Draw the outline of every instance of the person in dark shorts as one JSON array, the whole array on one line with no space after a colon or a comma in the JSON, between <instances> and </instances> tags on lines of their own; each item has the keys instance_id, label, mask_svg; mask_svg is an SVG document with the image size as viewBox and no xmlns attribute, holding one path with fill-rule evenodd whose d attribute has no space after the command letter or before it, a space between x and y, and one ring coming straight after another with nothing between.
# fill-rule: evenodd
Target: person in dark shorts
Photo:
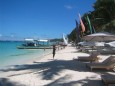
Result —
<instances>
[{"instance_id":1,"label":"person in dark shorts","mask_svg":"<svg viewBox=\"0 0 115 86\"><path fill-rule=\"evenodd\" d=\"M55 55L56 50L56 46L54 44L53 46L53 54L52 52L53 56L53 60Z\"/></svg>"}]
</instances>

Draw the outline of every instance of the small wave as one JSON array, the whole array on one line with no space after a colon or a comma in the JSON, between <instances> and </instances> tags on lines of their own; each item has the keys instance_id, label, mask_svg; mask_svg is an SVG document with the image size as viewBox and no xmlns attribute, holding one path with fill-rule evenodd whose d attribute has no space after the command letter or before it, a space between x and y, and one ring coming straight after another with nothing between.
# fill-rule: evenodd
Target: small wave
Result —
<instances>
[{"instance_id":1,"label":"small wave","mask_svg":"<svg viewBox=\"0 0 115 86\"><path fill-rule=\"evenodd\" d=\"M31 52L29 51L24 53L18 54L14 54L9 56L20 56L30 54L34 53L33 54L37 52Z\"/></svg>"},{"instance_id":2,"label":"small wave","mask_svg":"<svg viewBox=\"0 0 115 86\"><path fill-rule=\"evenodd\" d=\"M20 54L10 55L11 56L17 56L26 55L26 53L22 53L24 54Z\"/></svg>"}]
</instances>

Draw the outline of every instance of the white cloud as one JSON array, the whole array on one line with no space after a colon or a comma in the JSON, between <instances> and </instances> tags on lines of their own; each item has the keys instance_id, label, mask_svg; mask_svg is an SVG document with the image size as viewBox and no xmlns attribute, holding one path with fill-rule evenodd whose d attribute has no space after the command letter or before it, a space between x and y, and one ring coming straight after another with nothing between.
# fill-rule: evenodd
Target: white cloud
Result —
<instances>
[{"instance_id":1,"label":"white cloud","mask_svg":"<svg viewBox=\"0 0 115 86\"><path fill-rule=\"evenodd\" d=\"M13 33L11 36L12 37L14 37Z\"/></svg>"},{"instance_id":2,"label":"white cloud","mask_svg":"<svg viewBox=\"0 0 115 86\"><path fill-rule=\"evenodd\" d=\"M64 7L67 9L72 9L74 8L70 5L65 5Z\"/></svg>"},{"instance_id":3,"label":"white cloud","mask_svg":"<svg viewBox=\"0 0 115 86\"><path fill-rule=\"evenodd\" d=\"M0 34L0 37L2 37L2 34Z\"/></svg>"}]
</instances>

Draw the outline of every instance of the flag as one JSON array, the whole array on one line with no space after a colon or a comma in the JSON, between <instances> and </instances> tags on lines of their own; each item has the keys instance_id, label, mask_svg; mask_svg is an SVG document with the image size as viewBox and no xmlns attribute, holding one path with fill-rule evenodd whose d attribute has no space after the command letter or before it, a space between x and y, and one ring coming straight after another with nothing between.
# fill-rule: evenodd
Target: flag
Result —
<instances>
[{"instance_id":1,"label":"flag","mask_svg":"<svg viewBox=\"0 0 115 86\"><path fill-rule=\"evenodd\" d=\"M77 20L75 20L76 24L76 37L78 42L80 42L80 33L79 26Z\"/></svg>"},{"instance_id":2,"label":"flag","mask_svg":"<svg viewBox=\"0 0 115 86\"><path fill-rule=\"evenodd\" d=\"M81 18L80 14L79 13L80 25L81 23L82 32L85 32L85 27Z\"/></svg>"},{"instance_id":3,"label":"flag","mask_svg":"<svg viewBox=\"0 0 115 86\"><path fill-rule=\"evenodd\" d=\"M91 34L96 33L95 28L92 26L89 18L87 14L87 19L89 26Z\"/></svg>"},{"instance_id":4,"label":"flag","mask_svg":"<svg viewBox=\"0 0 115 86\"><path fill-rule=\"evenodd\" d=\"M90 30L91 34L93 33L92 29L93 29L91 25L91 23L89 19L88 15L86 16Z\"/></svg>"}]
</instances>

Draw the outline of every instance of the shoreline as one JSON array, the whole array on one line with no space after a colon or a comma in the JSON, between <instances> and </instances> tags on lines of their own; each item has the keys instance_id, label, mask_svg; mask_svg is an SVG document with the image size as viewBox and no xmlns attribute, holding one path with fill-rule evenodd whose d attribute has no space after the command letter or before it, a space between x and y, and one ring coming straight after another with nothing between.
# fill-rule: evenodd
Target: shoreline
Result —
<instances>
[{"instance_id":1,"label":"shoreline","mask_svg":"<svg viewBox=\"0 0 115 86\"><path fill-rule=\"evenodd\" d=\"M47 60L47 57L52 56L53 59L52 51L54 50L50 49L48 49L50 50L46 52L41 55L40 56L35 54L34 57L35 58L30 58L30 59L23 62L21 64L25 63L26 64L32 64L35 60L40 61L43 59L43 61L45 57ZM61 47L57 49L56 52L60 52L58 51L62 50Z\"/></svg>"},{"instance_id":2,"label":"shoreline","mask_svg":"<svg viewBox=\"0 0 115 86\"><path fill-rule=\"evenodd\" d=\"M11 64L12 63L11 60L10 63L6 65L4 65L0 67L0 70L6 70L11 68L11 69L14 68L16 66L24 65L24 64L31 64L37 60L38 61L46 57L46 56L48 56L48 55L52 55L52 49L45 49L49 51L46 51L39 55L38 53L33 54L32 56L30 56L28 59L22 59L20 61L17 61L17 59L16 59L16 62L14 62L13 64ZM59 47L56 52L60 51L60 50L62 50L62 47ZM24 58L27 58L28 56L24 56ZM34 58L32 58L33 56ZM21 68L19 67L19 68ZM43 49L42 49L43 50ZM53 57L52 57L53 58ZM15 61L15 60L14 60Z\"/></svg>"},{"instance_id":3,"label":"shoreline","mask_svg":"<svg viewBox=\"0 0 115 86\"><path fill-rule=\"evenodd\" d=\"M40 54L36 52L36 53L33 54L32 53L30 55L21 56L21 59L20 59L20 56L19 57L15 57L14 59L10 59L8 62L5 61L5 64L3 64L2 66L0 66L0 70L7 69L11 67L12 68L13 66L15 66L15 65L21 65L25 63L31 63L33 60L36 60L36 59L38 60L51 53L52 50L46 51L45 52L41 53ZM23 58L22 58L23 57ZM32 57L33 57L33 58ZM6 64L7 63L7 64Z\"/></svg>"}]
</instances>

